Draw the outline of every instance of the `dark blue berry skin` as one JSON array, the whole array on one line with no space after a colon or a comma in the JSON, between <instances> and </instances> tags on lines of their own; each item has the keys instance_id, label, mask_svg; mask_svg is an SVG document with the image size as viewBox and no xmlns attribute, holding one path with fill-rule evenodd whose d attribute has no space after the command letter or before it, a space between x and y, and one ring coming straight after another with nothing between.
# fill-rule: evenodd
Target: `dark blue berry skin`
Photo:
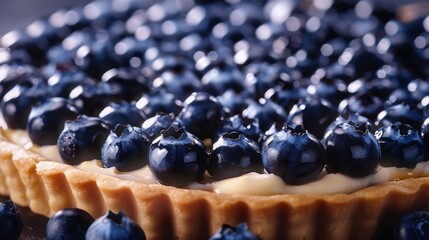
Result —
<instances>
[{"instance_id":1,"label":"dark blue berry skin","mask_svg":"<svg viewBox=\"0 0 429 240\"><path fill-rule=\"evenodd\" d=\"M262 239L260 238L248 230L247 224L246 223L242 223L240 224L239 224L235 227L230 226L226 224L222 225L222 227L209 239L212 240L258 240Z\"/></svg>"},{"instance_id":2,"label":"dark blue berry skin","mask_svg":"<svg viewBox=\"0 0 429 240\"><path fill-rule=\"evenodd\" d=\"M216 129L214 133L213 139L216 140L224 133L236 132L244 135L248 138L251 139L257 143L261 143L264 134L260 128L258 121L254 119L244 118L239 115L234 116L230 117L223 120Z\"/></svg>"},{"instance_id":3,"label":"dark blue berry skin","mask_svg":"<svg viewBox=\"0 0 429 240\"><path fill-rule=\"evenodd\" d=\"M49 220L46 226L46 240L67 240L84 239L87 231L90 225L94 222L94 218L87 212L81 209L75 208L65 208L55 213Z\"/></svg>"},{"instance_id":4,"label":"dark blue berry skin","mask_svg":"<svg viewBox=\"0 0 429 240\"><path fill-rule=\"evenodd\" d=\"M0 204L0 238L7 240L14 240L18 239L21 234L23 230L23 220L19 211L16 205L12 201L8 200L5 202Z\"/></svg>"},{"instance_id":5,"label":"dark blue berry skin","mask_svg":"<svg viewBox=\"0 0 429 240\"><path fill-rule=\"evenodd\" d=\"M111 103L107 106L100 112L99 117L107 123L113 128L118 124L125 125L129 124L133 126L140 126L146 118L143 112L136 107L134 103L122 102L118 103Z\"/></svg>"},{"instance_id":6,"label":"dark blue berry skin","mask_svg":"<svg viewBox=\"0 0 429 240\"><path fill-rule=\"evenodd\" d=\"M58 138L57 145L60 156L65 163L72 165L76 165L84 161L96 159L101 159L101 147L109 134L110 130L107 124L99 118L93 117L88 117L84 115L80 115L75 121L66 121L63 130Z\"/></svg>"},{"instance_id":7,"label":"dark blue berry skin","mask_svg":"<svg viewBox=\"0 0 429 240\"><path fill-rule=\"evenodd\" d=\"M429 117L425 119L420 129L421 136L426 145L427 148L429 148Z\"/></svg>"},{"instance_id":8,"label":"dark blue berry skin","mask_svg":"<svg viewBox=\"0 0 429 240\"><path fill-rule=\"evenodd\" d=\"M350 121L346 123L341 123L326 133L322 141L326 149L326 153L327 159L326 168L329 172L338 173L342 173L348 176L355 177L362 177L374 173L375 170L381 158L381 151L380 146L374 135L369 132L365 124L357 125Z\"/></svg>"},{"instance_id":9,"label":"dark blue berry skin","mask_svg":"<svg viewBox=\"0 0 429 240\"><path fill-rule=\"evenodd\" d=\"M394 240L420 240L429 239L429 212L425 211L414 211L409 213L408 213L401 217L396 224L394 230Z\"/></svg>"},{"instance_id":10,"label":"dark blue berry skin","mask_svg":"<svg viewBox=\"0 0 429 240\"><path fill-rule=\"evenodd\" d=\"M384 126L398 122L411 125L413 128L418 129L420 128L424 120L424 114L422 109L417 106L413 104L400 103L400 104L393 105L388 107L384 110L379 113L377 117L377 122L375 123L379 126Z\"/></svg>"},{"instance_id":11,"label":"dark blue berry skin","mask_svg":"<svg viewBox=\"0 0 429 240\"><path fill-rule=\"evenodd\" d=\"M182 103L178 100L176 98L174 94L162 91L149 94L145 94L136 102L136 106L144 112L147 117L151 117L155 116L158 112L171 113L177 115L182 109L181 105Z\"/></svg>"},{"instance_id":12,"label":"dark blue berry skin","mask_svg":"<svg viewBox=\"0 0 429 240\"><path fill-rule=\"evenodd\" d=\"M113 131L112 130L101 149L101 162L105 168L115 167L121 171L130 171L138 169L146 165L147 163L147 155L150 144L149 138L147 138L143 129L129 125L125 126L117 125Z\"/></svg>"},{"instance_id":13,"label":"dark blue berry skin","mask_svg":"<svg viewBox=\"0 0 429 240\"><path fill-rule=\"evenodd\" d=\"M247 173L254 172L263 173L263 168L260 150L258 144L254 141L236 132L225 133L213 144L213 148L209 156L208 169L209 174L215 179L218 180L240 176Z\"/></svg>"},{"instance_id":14,"label":"dark blue berry skin","mask_svg":"<svg viewBox=\"0 0 429 240\"><path fill-rule=\"evenodd\" d=\"M243 74L237 69L233 68L229 68L221 69L216 68L209 71L203 76L201 80L205 90L214 96L218 96L222 94L226 91L231 89L236 92L240 92L245 89L243 83L245 78Z\"/></svg>"},{"instance_id":15,"label":"dark blue berry skin","mask_svg":"<svg viewBox=\"0 0 429 240\"><path fill-rule=\"evenodd\" d=\"M233 90L227 90L221 95L217 97L218 101L220 102L224 109L225 114L228 116L232 116L237 114L241 114L244 109L248 106L249 98L246 92L245 91L238 93Z\"/></svg>"},{"instance_id":16,"label":"dark blue berry skin","mask_svg":"<svg viewBox=\"0 0 429 240\"><path fill-rule=\"evenodd\" d=\"M173 123L177 129L178 128L180 127L178 123L174 121L174 115L172 114L158 113L156 115L144 121L142 125L142 128L149 140L152 141L156 139L161 133L161 131L168 129Z\"/></svg>"},{"instance_id":17,"label":"dark blue berry skin","mask_svg":"<svg viewBox=\"0 0 429 240\"><path fill-rule=\"evenodd\" d=\"M315 136L310 134L300 125L294 128L288 127L273 135L265 141L262 151L262 158L264 166L267 172L272 173L282 178L287 184L297 185L306 183L317 178L325 165L325 150L323 146Z\"/></svg>"},{"instance_id":18,"label":"dark blue berry skin","mask_svg":"<svg viewBox=\"0 0 429 240\"><path fill-rule=\"evenodd\" d=\"M111 85L115 92L118 92L123 99L127 101L132 101L137 100L140 94L149 91L148 80L140 72L135 69L131 68L114 68L104 73L102 77L101 76L102 81L107 83Z\"/></svg>"},{"instance_id":19,"label":"dark blue berry skin","mask_svg":"<svg viewBox=\"0 0 429 240\"><path fill-rule=\"evenodd\" d=\"M346 115L348 114L338 116L330 125L326 128L325 133L331 130L341 123L345 123L349 121L351 121L355 123L356 125L365 124L366 124L370 132L374 132L375 127L371 120L359 114L355 113L354 114Z\"/></svg>"},{"instance_id":20,"label":"dark blue berry skin","mask_svg":"<svg viewBox=\"0 0 429 240\"><path fill-rule=\"evenodd\" d=\"M338 115L337 111L327 100L313 96L309 96L293 106L290 112L287 120L287 124L292 126L296 126L302 124L310 133L314 135L318 138L322 138L325 130L335 119Z\"/></svg>"},{"instance_id":21,"label":"dark blue berry skin","mask_svg":"<svg viewBox=\"0 0 429 240\"><path fill-rule=\"evenodd\" d=\"M46 145L55 145L62 130L64 126L64 122L67 120L72 120L76 118L79 114L79 110L74 105L72 101L62 98L54 97L38 103L37 105L33 106L30 113L28 118L27 129L29 136L33 143L41 146Z\"/></svg>"},{"instance_id":22,"label":"dark blue berry skin","mask_svg":"<svg viewBox=\"0 0 429 240\"><path fill-rule=\"evenodd\" d=\"M193 135L187 132L182 128L177 130L173 127L171 127L166 130L161 132L161 136L154 140L149 150L148 164L152 173L161 184L179 187L183 187L193 182L201 180L207 167L208 153L205 147L201 141Z\"/></svg>"},{"instance_id":23,"label":"dark blue berry skin","mask_svg":"<svg viewBox=\"0 0 429 240\"><path fill-rule=\"evenodd\" d=\"M383 126L375 132L375 136L379 142L381 147L382 157L380 161L380 165L385 166L393 166L397 167L414 168L418 162L425 161L426 146L418 131L406 124L402 124L398 122L392 125Z\"/></svg>"},{"instance_id":24,"label":"dark blue berry skin","mask_svg":"<svg viewBox=\"0 0 429 240\"><path fill-rule=\"evenodd\" d=\"M86 74L79 70L75 69L70 69L68 70L61 70L63 71L58 70L50 76L47 82L50 86L50 90L53 96L67 98L72 90L76 87L80 85L95 84L95 81L89 78Z\"/></svg>"},{"instance_id":25,"label":"dark blue berry skin","mask_svg":"<svg viewBox=\"0 0 429 240\"><path fill-rule=\"evenodd\" d=\"M200 92L198 93L194 93L186 99L184 103L184 107L176 119L180 124L184 126L186 130L196 136L200 139L205 139L211 137L214 131L222 119L223 117L223 109L221 105L217 100L217 99L206 93Z\"/></svg>"},{"instance_id":26,"label":"dark blue berry skin","mask_svg":"<svg viewBox=\"0 0 429 240\"><path fill-rule=\"evenodd\" d=\"M73 89L69 94L69 98L75 102L75 105L82 109L83 113L87 115L98 115L101 110L111 102L115 102L118 98L118 93L114 91L114 90L109 84L101 82L96 84L89 83L89 84L85 83L78 86Z\"/></svg>"},{"instance_id":27,"label":"dark blue berry skin","mask_svg":"<svg viewBox=\"0 0 429 240\"><path fill-rule=\"evenodd\" d=\"M246 118L252 119L256 119L259 123L259 125L262 131L266 131L270 128L272 124L277 123L284 124L287 118L287 114L283 108L270 100L260 99L259 102L254 102L249 105L245 110L243 110L242 116Z\"/></svg>"},{"instance_id":28,"label":"dark blue berry skin","mask_svg":"<svg viewBox=\"0 0 429 240\"><path fill-rule=\"evenodd\" d=\"M110 210L108 213L95 220L91 225L85 235L85 239L98 240L118 240L116 239L145 240L146 238L145 234L142 228L132 220L126 216L122 210L117 215Z\"/></svg>"},{"instance_id":29,"label":"dark blue berry skin","mask_svg":"<svg viewBox=\"0 0 429 240\"><path fill-rule=\"evenodd\" d=\"M176 98L182 101L186 99L189 95L195 92L201 91L203 89L201 81L198 78L194 73L188 70L183 70L181 69L177 71L172 70L164 72L157 77L153 82L153 86L155 89L164 90L167 92L174 94Z\"/></svg>"},{"instance_id":30,"label":"dark blue berry skin","mask_svg":"<svg viewBox=\"0 0 429 240\"><path fill-rule=\"evenodd\" d=\"M75 64L91 77L97 79L101 78L102 74L108 70L114 67L114 61L112 58L113 52L113 46L107 41L97 40L89 44L81 46L77 51L74 61Z\"/></svg>"},{"instance_id":31,"label":"dark blue berry skin","mask_svg":"<svg viewBox=\"0 0 429 240\"><path fill-rule=\"evenodd\" d=\"M339 112L342 114L349 114L356 113L364 116L374 121L375 121L377 115L383 108L383 101L379 97L375 96L369 92L361 91L340 102L339 107Z\"/></svg>"},{"instance_id":32,"label":"dark blue berry skin","mask_svg":"<svg viewBox=\"0 0 429 240\"><path fill-rule=\"evenodd\" d=\"M6 93L0 106L3 117L8 127L12 129L26 129L28 117L31 111L31 107L38 102L46 99L51 95L48 91L47 85L43 82L38 82L32 86L20 85L16 85Z\"/></svg>"}]
</instances>

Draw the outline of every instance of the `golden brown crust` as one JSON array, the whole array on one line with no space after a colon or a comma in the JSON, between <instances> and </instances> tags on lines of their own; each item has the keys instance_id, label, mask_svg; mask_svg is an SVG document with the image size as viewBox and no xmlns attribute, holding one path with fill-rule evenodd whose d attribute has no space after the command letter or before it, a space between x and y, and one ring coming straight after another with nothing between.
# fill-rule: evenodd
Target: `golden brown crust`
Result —
<instances>
[{"instance_id":1,"label":"golden brown crust","mask_svg":"<svg viewBox=\"0 0 429 240\"><path fill-rule=\"evenodd\" d=\"M234 225L241 222L247 222L250 229L264 239L370 239L376 237L385 237L399 216L410 210L429 210L429 178L410 179L382 184L366 188L351 194L321 195L278 195L266 197L258 196L218 194L200 190L190 190L158 185L149 185L94 173L86 172L61 163L46 161L40 156L8 142L0 140L0 193L10 196L13 201L21 205L29 206L35 212L48 216L65 207L78 207L84 209L96 217L103 215L109 209L115 211L124 210L126 214L141 225L149 239L207 239L224 223Z\"/></svg>"}]
</instances>

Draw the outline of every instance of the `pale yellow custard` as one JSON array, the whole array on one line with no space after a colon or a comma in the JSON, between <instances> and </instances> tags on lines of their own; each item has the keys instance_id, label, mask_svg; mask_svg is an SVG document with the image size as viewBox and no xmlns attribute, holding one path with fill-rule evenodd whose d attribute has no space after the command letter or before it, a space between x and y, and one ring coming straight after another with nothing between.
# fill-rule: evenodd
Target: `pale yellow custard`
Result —
<instances>
[{"instance_id":1,"label":"pale yellow custard","mask_svg":"<svg viewBox=\"0 0 429 240\"><path fill-rule=\"evenodd\" d=\"M379 166L374 174L359 178L354 178L341 174L328 174L323 171L317 180L301 185L288 185L279 177L273 174L263 173L265 174L253 173L220 181L210 181L210 178L206 184L194 183L190 184L187 188L194 189L200 189L222 194L243 194L263 196L282 194L327 194L350 193L377 184L414 177L420 177L429 176L429 162L421 162L413 169L390 167L383 167ZM105 175L112 176L122 179L140 182L147 184L158 184L156 180L152 175L150 169L146 166L140 169L128 172L121 172L115 168L104 168L101 164L99 160L86 161L76 166L78 169L90 172L100 173ZM62 162L57 149L57 145L40 147L33 145L26 131L20 130L4 130L3 128L2 133L9 141L40 154L51 161Z\"/></svg>"}]
</instances>

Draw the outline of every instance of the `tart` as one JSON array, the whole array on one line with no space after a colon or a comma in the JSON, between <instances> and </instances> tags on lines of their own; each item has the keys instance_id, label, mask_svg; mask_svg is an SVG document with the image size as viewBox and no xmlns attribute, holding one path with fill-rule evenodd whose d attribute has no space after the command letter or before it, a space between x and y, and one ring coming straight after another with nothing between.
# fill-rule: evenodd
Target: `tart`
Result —
<instances>
[{"instance_id":1,"label":"tart","mask_svg":"<svg viewBox=\"0 0 429 240\"><path fill-rule=\"evenodd\" d=\"M24 30L17 30L3 36L0 57L2 109L2 125L0 144L0 194L9 196L17 204L30 207L33 212L49 216L62 209L74 207L86 210L96 218L109 211L123 211L143 228L148 239L208 239L223 224L236 225L245 221L251 231L263 239L366 239L391 237L393 226L400 216L412 210L428 210L429 164L425 161L429 126L427 107L428 84L424 81L429 74L425 65L429 27L427 18L406 24L396 20L394 15L367 2L338 1L327 7L316 3L309 6L292 6L280 1L246 1L183 2L176 6L168 1L150 4L129 0L109 2L96 1L84 7L60 10L47 19L36 21ZM114 145L121 136L127 137L126 143L136 147ZM158 169L166 166L174 170L166 176ZM193 150L182 154L183 148Z\"/></svg>"}]
</instances>

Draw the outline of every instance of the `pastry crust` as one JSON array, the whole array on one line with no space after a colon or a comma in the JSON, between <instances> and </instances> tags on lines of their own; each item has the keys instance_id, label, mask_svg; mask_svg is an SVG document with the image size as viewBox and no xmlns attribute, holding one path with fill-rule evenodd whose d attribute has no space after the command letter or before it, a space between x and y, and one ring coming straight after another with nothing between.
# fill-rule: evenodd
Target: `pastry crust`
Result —
<instances>
[{"instance_id":1,"label":"pastry crust","mask_svg":"<svg viewBox=\"0 0 429 240\"><path fill-rule=\"evenodd\" d=\"M234 225L246 221L250 230L264 239L369 239L384 237L392 231L392 227L401 215L412 210L429 210L429 177L415 178L381 184L363 189L351 194L319 195L294 195L254 196L235 194L218 194L201 190L191 190L153 184L146 184L80 170L72 166L56 162L48 161L39 155L2 139L0 143L0 194L9 196L16 203L23 206L28 206L35 212L49 217L56 211L68 207L77 207L85 210L95 217L105 214L109 209L115 211L124 210L128 216L141 225L149 239L208 239L223 223Z\"/></svg>"}]
</instances>

